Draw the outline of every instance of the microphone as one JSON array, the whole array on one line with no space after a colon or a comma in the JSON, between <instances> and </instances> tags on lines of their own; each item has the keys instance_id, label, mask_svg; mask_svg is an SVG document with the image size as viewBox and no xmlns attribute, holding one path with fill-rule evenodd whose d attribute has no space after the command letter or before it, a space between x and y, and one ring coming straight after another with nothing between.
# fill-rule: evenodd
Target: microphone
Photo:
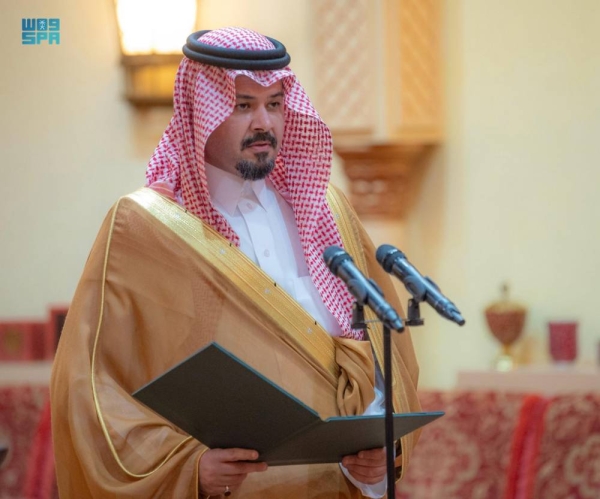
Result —
<instances>
[{"instance_id":1,"label":"microphone","mask_svg":"<svg viewBox=\"0 0 600 499\"><path fill-rule=\"evenodd\" d=\"M428 277L423 277L416 268L409 263L404 253L399 250L392 245L384 244L377 249L376 258L385 271L393 274L403 282L406 288L413 296L416 302L425 301L435 309L439 314L461 326L466 323L456 306L447 298L442 294L438 286Z\"/></svg>"},{"instance_id":2,"label":"microphone","mask_svg":"<svg viewBox=\"0 0 600 499\"><path fill-rule=\"evenodd\" d=\"M401 332L404 328L403 323L399 316L392 306L384 300L382 293L374 282L366 278L362 272L356 267L351 256L342 249L336 246L330 246L323 252L323 258L326 264L333 274L343 280L347 285L349 290L357 300L360 305L367 304L377 316L387 327Z\"/></svg>"}]
</instances>

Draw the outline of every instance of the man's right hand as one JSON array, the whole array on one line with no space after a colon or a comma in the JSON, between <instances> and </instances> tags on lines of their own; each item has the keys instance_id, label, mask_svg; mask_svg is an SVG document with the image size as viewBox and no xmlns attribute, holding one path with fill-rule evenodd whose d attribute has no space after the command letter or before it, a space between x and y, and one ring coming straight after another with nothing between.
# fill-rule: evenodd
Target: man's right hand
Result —
<instances>
[{"instance_id":1,"label":"man's right hand","mask_svg":"<svg viewBox=\"0 0 600 499\"><path fill-rule=\"evenodd\" d=\"M258 472L264 472L268 467L266 463L254 463L245 461L253 461L257 459L259 455L257 451L237 448L231 448L229 449L211 449L205 452L200 460L199 469L200 490L203 495L213 496L218 495L222 495L228 490L233 492L241 485L249 473Z\"/></svg>"}]
</instances>

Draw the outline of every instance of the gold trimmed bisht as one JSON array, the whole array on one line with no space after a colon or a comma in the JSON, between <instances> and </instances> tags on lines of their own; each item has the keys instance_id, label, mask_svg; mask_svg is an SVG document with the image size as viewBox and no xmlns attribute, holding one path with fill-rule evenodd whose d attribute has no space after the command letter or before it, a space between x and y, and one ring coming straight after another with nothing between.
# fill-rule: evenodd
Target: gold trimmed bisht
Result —
<instances>
[{"instance_id":1,"label":"gold trimmed bisht","mask_svg":"<svg viewBox=\"0 0 600 499\"><path fill-rule=\"evenodd\" d=\"M105 220L88 259L65 324L53 368L51 384L53 434L60 499L119 497L135 498L199 498L198 462L207 448L130 397L131 393L211 341L216 341L326 418L337 414L360 414L373 398L374 362L370 343L330 337L314 319L236 247L184 209L146 187L118 201ZM337 464L273 467L263 473L250 475L234 496L260 499L357 498L362 494L344 477ZM389 278L371 257L375 251L346 200L336 191L330 188L328 198L346 248L364 270L381 283L388 298L395 294ZM418 370L409 332L394 336L394 401L396 412L419 411L416 393ZM404 470L418 433L402 438L398 470ZM375 356L381 362L382 347L380 330L370 331Z\"/></svg>"}]
</instances>

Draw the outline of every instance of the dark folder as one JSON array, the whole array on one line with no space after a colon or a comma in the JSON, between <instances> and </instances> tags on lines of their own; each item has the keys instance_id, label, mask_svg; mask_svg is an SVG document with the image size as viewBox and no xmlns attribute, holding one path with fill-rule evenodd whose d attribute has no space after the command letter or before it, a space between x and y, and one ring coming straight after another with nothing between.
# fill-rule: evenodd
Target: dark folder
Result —
<instances>
[{"instance_id":1,"label":"dark folder","mask_svg":"<svg viewBox=\"0 0 600 499\"><path fill-rule=\"evenodd\" d=\"M213 342L135 392L134 397L199 441L211 448L244 448L257 450L260 454L259 461L264 461L271 465L281 465L340 462L343 456L355 454L361 450L383 447L385 443L384 416L333 417L323 421L317 413L216 343ZM394 440L442 416L443 412L394 414Z\"/></svg>"}]
</instances>

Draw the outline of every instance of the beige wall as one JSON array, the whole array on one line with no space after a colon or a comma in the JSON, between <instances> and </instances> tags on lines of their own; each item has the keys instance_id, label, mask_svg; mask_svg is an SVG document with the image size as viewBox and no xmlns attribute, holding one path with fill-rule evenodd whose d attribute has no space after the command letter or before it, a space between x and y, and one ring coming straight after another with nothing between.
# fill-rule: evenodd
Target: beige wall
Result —
<instances>
[{"instance_id":1,"label":"beige wall","mask_svg":"<svg viewBox=\"0 0 600 499\"><path fill-rule=\"evenodd\" d=\"M496 352L496 344L491 340L481 313L486 304L497 297L500 282L509 280L515 298L528 305L530 312L526 325L530 355L537 361L546 361L546 321L555 318L574 318L580 321L582 363L593 363L600 338L600 320L595 312L600 294L600 239L598 232L600 217L600 96L597 89L600 85L600 3L594 0L524 1L450 0L446 2L446 49L447 145L425 174L418 205L406 223L407 247L412 259L433 276L462 309L469 322L462 330L433 316L427 329L419 332L418 345L423 367L423 385L452 386L457 369L487 367Z\"/></svg>"},{"instance_id":2,"label":"beige wall","mask_svg":"<svg viewBox=\"0 0 600 499\"><path fill-rule=\"evenodd\" d=\"M600 86L600 4L595 0L505 0L445 0L445 81L447 108L447 142L419 180L420 198L405 222L387 226L368 224L377 242L398 242L421 271L432 276L467 316L468 324L461 329L426 311L427 327L414 331L426 386L453 386L457 369L488 367L496 351L482 318L482 307L496 297L500 282L510 280L515 296L531 308L526 328L534 358L545 360L545 322L551 318L571 317L581 320L582 360L591 363L600 334L600 320L594 314L598 294L600 238L595 235L600 213L599 186ZM42 316L48 303L69 301L99 224L115 199L142 184L146 163L170 115L164 112L136 113L121 99L122 79L111 1L31 0L26 3L2 1L0 55L4 67L0 75L0 146L2 151L0 211L0 316ZM253 27L285 42L293 56L292 64L310 95L315 85L311 65L309 2L279 1L203 0L201 14L207 29L229 24ZM20 45L20 18L46 16L62 18L61 47L26 47Z\"/></svg>"},{"instance_id":3,"label":"beige wall","mask_svg":"<svg viewBox=\"0 0 600 499\"><path fill-rule=\"evenodd\" d=\"M2 152L0 210L0 317L44 316L47 303L69 301L98 228L106 212L119 195L133 189L142 182L148 150L139 151L133 128L135 122L130 109L121 102L122 75L118 66L118 47L111 2L98 0L85 2L33 0L25 3L2 0L0 40L0 57L3 65L0 74L0 146ZM61 23L61 46L21 46L21 17L60 17Z\"/></svg>"}]
</instances>

